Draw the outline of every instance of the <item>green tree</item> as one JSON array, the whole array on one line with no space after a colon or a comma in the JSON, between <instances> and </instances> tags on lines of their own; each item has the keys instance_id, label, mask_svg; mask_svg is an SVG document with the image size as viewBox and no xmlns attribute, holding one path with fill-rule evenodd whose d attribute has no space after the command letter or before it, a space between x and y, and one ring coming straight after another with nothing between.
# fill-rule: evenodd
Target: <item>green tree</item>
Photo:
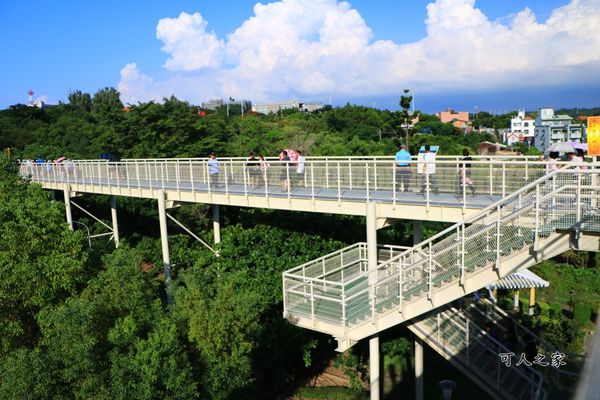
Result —
<instances>
[{"instance_id":1,"label":"green tree","mask_svg":"<svg viewBox=\"0 0 600 400\"><path fill-rule=\"evenodd\" d=\"M18 176L15 164L2 154L0 162L0 277L0 345L0 356L15 346L34 344L38 337L38 329L35 319L41 309L58 303L75 292L85 276L84 271L87 256L83 249L81 236L69 230L65 222L63 209L58 203L49 201L48 195L37 185L32 185Z\"/></svg>"}]
</instances>

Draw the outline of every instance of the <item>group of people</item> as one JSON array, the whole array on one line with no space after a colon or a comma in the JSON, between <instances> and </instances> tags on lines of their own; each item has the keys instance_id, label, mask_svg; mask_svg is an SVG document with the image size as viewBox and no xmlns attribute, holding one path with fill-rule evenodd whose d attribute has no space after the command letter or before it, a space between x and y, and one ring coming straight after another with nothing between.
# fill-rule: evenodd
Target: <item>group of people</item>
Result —
<instances>
[{"instance_id":1,"label":"group of people","mask_svg":"<svg viewBox=\"0 0 600 400\"><path fill-rule=\"evenodd\" d=\"M295 160L292 160L287 150L282 150L279 156L280 163L279 166L280 173L279 178L282 192L291 190L292 182L299 186L304 186L305 159L299 149L295 151ZM245 173L248 179L247 182L253 188L257 188L267 184L268 180L268 172L271 166L262 154L258 154L258 159L252 151L248 156L245 168ZM208 169L211 187L216 188L220 187L220 167L219 162L214 152L210 152L208 163Z\"/></svg>"},{"instance_id":2,"label":"group of people","mask_svg":"<svg viewBox=\"0 0 600 400\"><path fill-rule=\"evenodd\" d=\"M72 161L65 157L61 157L55 160L47 159L46 161L43 157L39 156L34 160L29 159L25 160L25 164L28 170L34 171L33 170L34 165L39 165L45 167L47 174L56 173L62 176L62 175L66 175L70 177L74 177L75 165Z\"/></svg>"},{"instance_id":3,"label":"group of people","mask_svg":"<svg viewBox=\"0 0 600 400\"><path fill-rule=\"evenodd\" d=\"M424 194L430 187L436 195L440 192L436 177L436 155L431 150L431 145L424 145L424 153L419 153L417 160L417 173L421 175L421 188L420 193ZM411 167L412 156L408 150L407 145L401 145L401 149L395 154L395 181L398 189L406 193L410 192L410 183L412 174ZM473 195L476 195L476 189L472 178L471 165L472 158L468 150L464 148L462 161L460 170L457 176L455 193L460 196L463 192L463 189L469 189Z\"/></svg>"},{"instance_id":4,"label":"group of people","mask_svg":"<svg viewBox=\"0 0 600 400\"><path fill-rule=\"evenodd\" d=\"M548 168L549 172L551 172L558 169L558 161L562 161L567 161L581 167L581 169L588 169L584 164L584 155L583 150L579 149L575 152L570 152L565 154L565 158L562 160L561 159L558 152L550 152L545 160L548 162Z\"/></svg>"}]
</instances>

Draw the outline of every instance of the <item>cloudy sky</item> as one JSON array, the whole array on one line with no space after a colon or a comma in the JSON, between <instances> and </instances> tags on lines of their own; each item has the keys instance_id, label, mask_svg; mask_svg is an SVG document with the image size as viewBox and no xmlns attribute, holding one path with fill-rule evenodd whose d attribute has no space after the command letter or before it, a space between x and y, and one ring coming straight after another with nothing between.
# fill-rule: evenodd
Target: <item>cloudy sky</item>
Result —
<instances>
[{"instance_id":1,"label":"cloudy sky","mask_svg":"<svg viewBox=\"0 0 600 400\"><path fill-rule=\"evenodd\" d=\"M33 0L26 2L3 2L0 6L0 37L3 59L0 65L0 108L26 101L29 88L50 103L64 101L69 91L78 89L92 93L105 86L117 87L126 103L155 100L173 95L196 104L211 98L231 97L259 102L282 101L292 98L341 104L348 102L395 109L403 87L415 90L417 108L431 112L445 107L502 112L518 108L600 106L600 0L444 0L428 1L360 0L352 1L322 0L287 0L259 3L243 0L226 3L211 1L98 1L94 2Z\"/></svg>"}]
</instances>

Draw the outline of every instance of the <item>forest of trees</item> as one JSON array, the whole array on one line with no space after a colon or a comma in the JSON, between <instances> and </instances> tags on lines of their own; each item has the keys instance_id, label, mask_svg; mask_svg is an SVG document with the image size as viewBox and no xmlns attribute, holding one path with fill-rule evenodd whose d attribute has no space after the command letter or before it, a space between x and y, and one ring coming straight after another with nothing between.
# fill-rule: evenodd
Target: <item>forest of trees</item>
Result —
<instances>
[{"instance_id":1,"label":"forest of trees","mask_svg":"<svg viewBox=\"0 0 600 400\"><path fill-rule=\"evenodd\" d=\"M282 317L281 272L365 238L363 218L224 207L219 259L173 225L169 227L175 304L166 304L156 204L149 200L119 198L119 207L122 242L118 249L100 238L90 247L82 230L70 231L65 223L63 203L51 200L50 194L18 177L15 158L97 158L103 152L123 157L200 157L214 151L223 156L244 156L251 151L275 156L281 148L299 148L309 155L390 155L396 152L403 134L400 113L357 106L329 107L314 113L286 111L281 115L240 115L231 109L229 119L223 109L200 116L197 107L173 98L123 108L117 91L108 87L92 95L76 91L70 94L68 103L45 109L16 105L0 112L0 148L12 148L10 158L5 151L0 157L0 399L231 399L280 398L293 394L303 382L335 357L361 389L366 350L360 345L342 356L335 356L333 338L289 325ZM425 114L410 136L411 151L426 143L441 145L442 154L458 154L464 147L473 149L481 140L494 140L492 136L477 133L465 135ZM554 308L541 309L528 323L534 330L552 332L552 339L565 348L577 350L581 345L585 315L600 304L597 294L580 303L585 303L583 322L565 316ZM565 276L578 271L571 285L598 285L599 267L594 255L564 254L560 271ZM203 237L212 237L208 205L190 205L173 210L175 217ZM411 348L406 331L401 328L389 330L382 338L383 357L409 357ZM410 221L381 230L379 241L406 245L412 242ZM77 201L88 210L107 219L107 196L84 196ZM90 226L93 234L103 228L80 212L74 217ZM424 238L433 235L446 224L424 224Z\"/></svg>"},{"instance_id":2,"label":"forest of trees","mask_svg":"<svg viewBox=\"0 0 600 400\"><path fill-rule=\"evenodd\" d=\"M41 108L16 105L0 112L0 148L14 147L19 157L53 159L63 156L74 158L98 158L101 153L111 153L123 158L162 157L193 157L206 156L212 150L223 156L245 156L251 151L275 156L282 148L301 149L306 155L390 155L396 152L401 139L405 138L401 113L349 105L339 108L326 106L314 114L285 109L282 114L260 115L246 113L242 119L238 110L231 106L229 119L224 109L201 116L197 107L172 97L160 103L150 102L126 107L120 102L118 92L111 88L105 88L92 95L76 91L70 94L68 103L49 108ZM411 131L410 147L414 151L425 143L440 144L442 154L459 154L464 147L472 148L483 140L496 140L492 136L478 133L465 135L450 124L440 123L437 117L421 114L420 122Z\"/></svg>"}]
</instances>

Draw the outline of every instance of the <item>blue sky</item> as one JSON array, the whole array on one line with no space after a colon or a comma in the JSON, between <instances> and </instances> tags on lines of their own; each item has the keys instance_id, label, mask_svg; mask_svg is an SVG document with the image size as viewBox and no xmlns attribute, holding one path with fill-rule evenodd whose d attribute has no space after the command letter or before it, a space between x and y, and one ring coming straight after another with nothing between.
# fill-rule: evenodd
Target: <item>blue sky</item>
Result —
<instances>
[{"instance_id":1,"label":"blue sky","mask_svg":"<svg viewBox=\"0 0 600 400\"><path fill-rule=\"evenodd\" d=\"M272 2L256 14L255 1L237 0L224 7L222 2L196 0L150 1L29 1L0 1L0 108L26 101L29 88L50 104L65 100L70 90L93 92L107 86L117 87L127 102L158 100L171 94L195 104L212 97L234 97L266 102L293 99L327 101L330 94L335 104L352 102L384 108L397 108L398 93L405 87L415 88L417 107L430 112L446 107L502 111L523 107L532 109L543 106L600 106L600 82L592 77L600 75L599 32L580 27L585 20L596 21L596 31L600 25L600 0L527 0L447 0L428 1L352 0L349 6L333 0Z\"/></svg>"}]
</instances>

